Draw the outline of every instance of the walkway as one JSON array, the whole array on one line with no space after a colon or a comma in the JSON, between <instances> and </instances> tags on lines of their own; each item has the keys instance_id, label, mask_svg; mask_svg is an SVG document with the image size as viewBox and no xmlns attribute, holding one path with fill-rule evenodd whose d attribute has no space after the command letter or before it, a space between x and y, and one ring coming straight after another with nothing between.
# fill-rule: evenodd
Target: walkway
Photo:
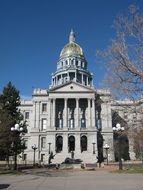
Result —
<instances>
[{"instance_id":1,"label":"walkway","mask_svg":"<svg viewBox=\"0 0 143 190\"><path fill-rule=\"evenodd\" d=\"M0 175L0 189L15 190L53 190L92 190L142 190L143 188L143 174L120 174L110 173L107 171L100 169L102 170L94 171L58 171L60 170L53 171L49 171L46 169L36 169L34 170L28 170L27 169L26 174L16 176L14 175Z\"/></svg>"}]
</instances>

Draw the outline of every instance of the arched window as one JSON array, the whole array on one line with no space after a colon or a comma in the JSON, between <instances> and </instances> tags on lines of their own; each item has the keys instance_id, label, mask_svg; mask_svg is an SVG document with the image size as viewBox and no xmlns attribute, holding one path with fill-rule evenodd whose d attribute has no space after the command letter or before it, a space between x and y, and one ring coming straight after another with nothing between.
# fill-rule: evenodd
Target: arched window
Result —
<instances>
[{"instance_id":1,"label":"arched window","mask_svg":"<svg viewBox=\"0 0 143 190\"><path fill-rule=\"evenodd\" d=\"M87 138L84 134L83 137L82 135L80 140L81 148L81 152L86 151L87 151Z\"/></svg>"},{"instance_id":2,"label":"arched window","mask_svg":"<svg viewBox=\"0 0 143 190\"><path fill-rule=\"evenodd\" d=\"M63 137L61 136L57 136L56 139L56 152L58 153L62 151L63 147Z\"/></svg>"},{"instance_id":3,"label":"arched window","mask_svg":"<svg viewBox=\"0 0 143 190\"><path fill-rule=\"evenodd\" d=\"M73 136L69 136L68 140L68 144L69 152L76 150L75 149L75 137Z\"/></svg>"}]
</instances>

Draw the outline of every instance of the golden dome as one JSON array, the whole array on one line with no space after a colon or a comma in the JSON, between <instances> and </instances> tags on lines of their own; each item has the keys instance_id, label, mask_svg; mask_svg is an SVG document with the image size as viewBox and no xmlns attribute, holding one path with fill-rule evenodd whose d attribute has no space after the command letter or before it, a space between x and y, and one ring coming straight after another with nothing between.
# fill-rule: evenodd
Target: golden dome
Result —
<instances>
[{"instance_id":1,"label":"golden dome","mask_svg":"<svg viewBox=\"0 0 143 190\"><path fill-rule=\"evenodd\" d=\"M84 56L82 48L77 44L75 42L75 35L73 31L71 30L69 37L69 43L66 45L65 45L60 54L61 59L63 57L67 57L71 55L73 55Z\"/></svg>"},{"instance_id":2,"label":"golden dome","mask_svg":"<svg viewBox=\"0 0 143 190\"><path fill-rule=\"evenodd\" d=\"M77 44L75 42L71 42L69 43L66 45L65 45L60 54L60 57L66 57L71 55L75 55L84 56L82 48Z\"/></svg>"}]
</instances>

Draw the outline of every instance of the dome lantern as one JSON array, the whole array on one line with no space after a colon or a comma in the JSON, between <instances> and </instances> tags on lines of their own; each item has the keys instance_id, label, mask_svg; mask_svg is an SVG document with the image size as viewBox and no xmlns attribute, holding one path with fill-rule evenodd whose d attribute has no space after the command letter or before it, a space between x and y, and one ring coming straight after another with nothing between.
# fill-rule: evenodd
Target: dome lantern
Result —
<instances>
[{"instance_id":1,"label":"dome lantern","mask_svg":"<svg viewBox=\"0 0 143 190\"><path fill-rule=\"evenodd\" d=\"M60 54L60 58L65 58L69 56L73 56L71 55L77 56L84 57L84 54L82 48L76 43L75 42L75 34L72 29L69 36L69 43L65 45Z\"/></svg>"},{"instance_id":2,"label":"dome lantern","mask_svg":"<svg viewBox=\"0 0 143 190\"><path fill-rule=\"evenodd\" d=\"M75 34L71 28L71 31L69 37L69 43L75 42Z\"/></svg>"}]
</instances>

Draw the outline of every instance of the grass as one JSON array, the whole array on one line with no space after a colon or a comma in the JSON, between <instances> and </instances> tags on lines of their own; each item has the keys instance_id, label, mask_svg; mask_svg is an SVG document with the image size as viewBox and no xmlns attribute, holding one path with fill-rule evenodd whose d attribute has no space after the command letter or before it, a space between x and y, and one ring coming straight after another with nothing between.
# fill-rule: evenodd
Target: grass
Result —
<instances>
[{"instance_id":1,"label":"grass","mask_svg":"<svg viewBox=\"0 0 143 190\"><path fill-rule=\"evenodd\" d=\"M140 174L142 173L143 175L143 167L141 166L142 167L137 166L139 167L132 166L130 167L126 168L128 167L126 167L122 170L111 171L114 173L118 173L129 174L141 173Z\"/></svg>"},{"instance_id":2,"label":"grass","mask_svg":"<svg viewBox=\"0 0 143 190\"><path fill-rule=\"evenodd\" d=\"M0 175L8 174L21 175L23 173L20 171L16 170L4 169L0 169Z\"/></svg>"}]
</instances>

